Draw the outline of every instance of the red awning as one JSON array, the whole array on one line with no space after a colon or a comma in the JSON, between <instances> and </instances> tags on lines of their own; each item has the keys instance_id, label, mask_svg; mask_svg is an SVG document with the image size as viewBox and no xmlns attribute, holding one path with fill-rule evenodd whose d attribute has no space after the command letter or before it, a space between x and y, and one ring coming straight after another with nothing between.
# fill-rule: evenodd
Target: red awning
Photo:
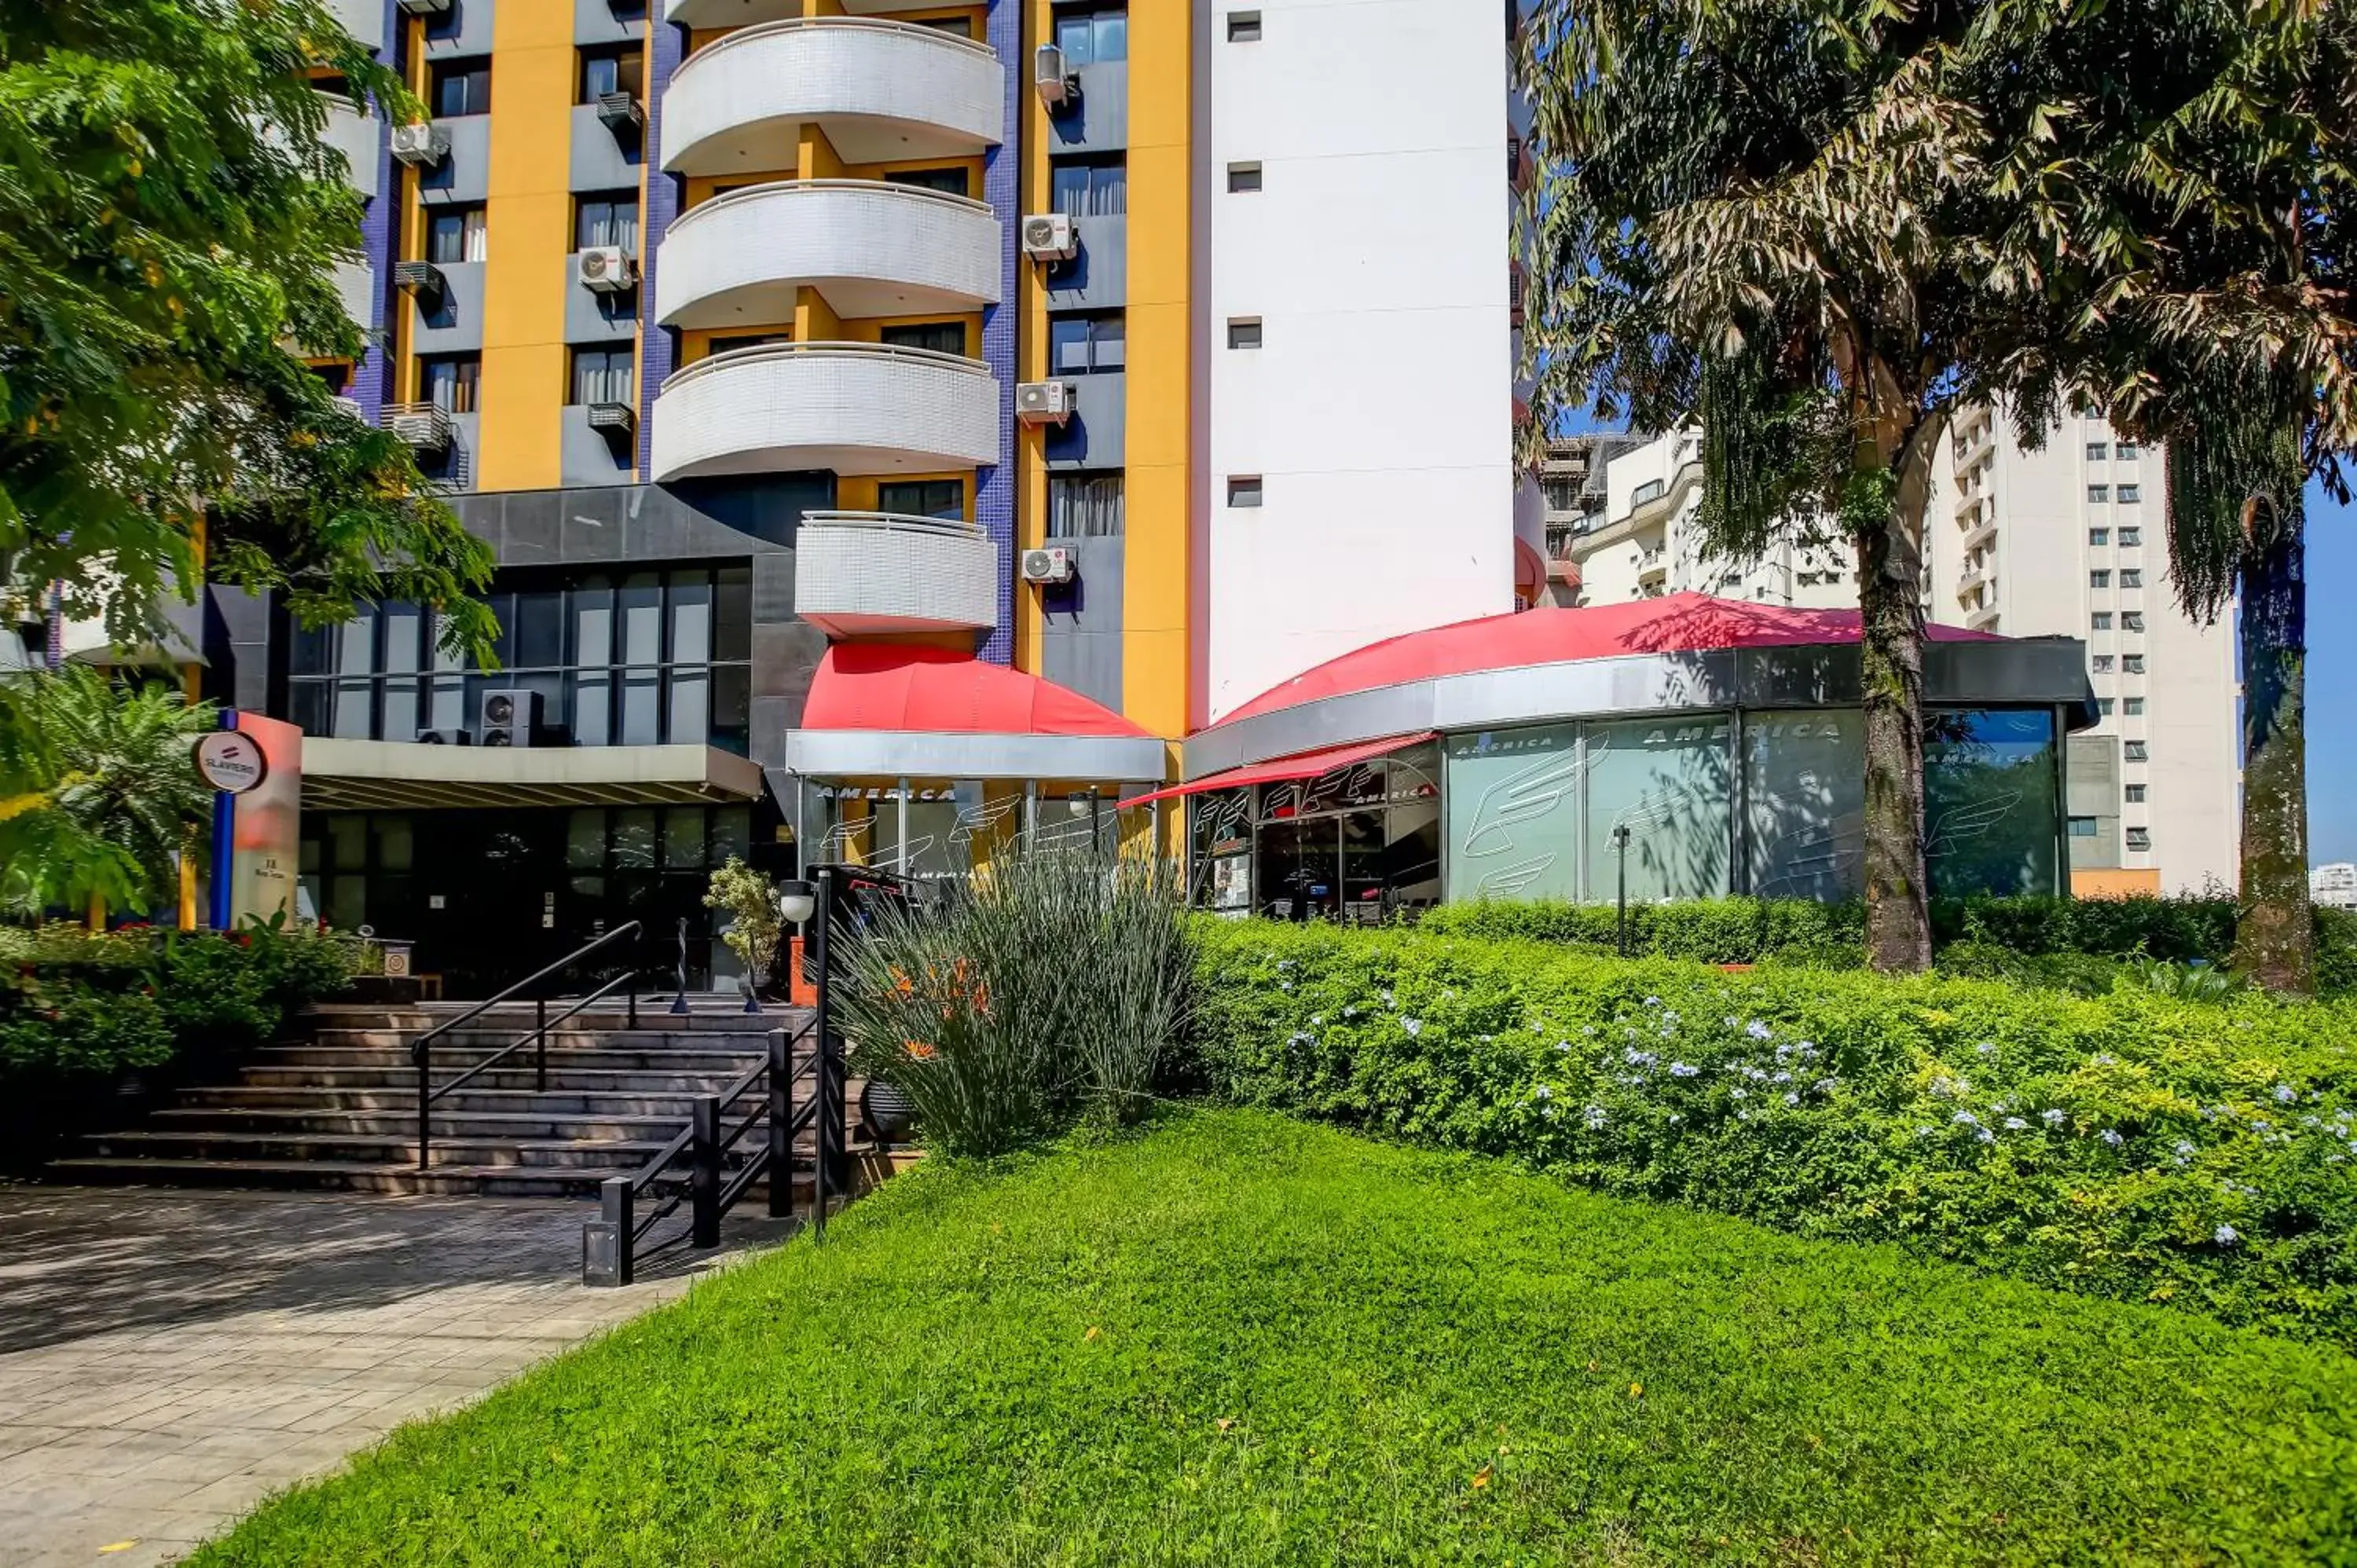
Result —
<instances>
[{"instance_id":1,"label":"red awning","mask_svg":"<svg viewBox=\"0 0 2357 1568\"><path fill-rule=\"evenodd\" d=\"M920 645L840 643L829 647L815 673L804 707L802 727L813 730L896 731L1046 736L1147 737L1150 732L1081 694L1037 676L987 662L955 650Z\"/></svg>"},{"instance_id":2,"label":"red awning","mask_svg":"<svg viewBox=\"0 0 2357 1568\"><path fill-rule=\"evenodd\" d=\"M1370 760L1403 747L1435 738L1437 732L1428 730L1372 741L1339 746L1234 768L1120 801L1123 809L1202 791L1313 778L1360 762Z\"/></svg>"}]
</instances>

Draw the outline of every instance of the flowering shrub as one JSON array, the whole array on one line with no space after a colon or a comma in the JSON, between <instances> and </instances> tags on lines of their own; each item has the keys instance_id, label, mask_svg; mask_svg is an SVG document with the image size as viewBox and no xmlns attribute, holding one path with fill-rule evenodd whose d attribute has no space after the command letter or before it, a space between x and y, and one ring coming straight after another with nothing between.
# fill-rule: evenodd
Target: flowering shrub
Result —
<instances>
[{"instance_id":1,"label":"flowering shrub","mask_svg":"<svg viewBox=\"0 0 2357 1568\"><path fill-rule=\"evenodd\" d=\"M1431 932L1205 923L1196 1036L1206 1073L1226 1097L1437 1145L1515 1157L1605 1190L1727 1212L1810 1235L1900 1241L1922 1251L2091 1294L2167 1303L2357 1349L2357 1004L2283 1003L2257 993L2193 1002L2139 988L2088 999L1943 976L1905 979L1772 968L1735 975L1694 963L1594 957L1536 944L1463 941Z\"/></svg>"}]
</instances>

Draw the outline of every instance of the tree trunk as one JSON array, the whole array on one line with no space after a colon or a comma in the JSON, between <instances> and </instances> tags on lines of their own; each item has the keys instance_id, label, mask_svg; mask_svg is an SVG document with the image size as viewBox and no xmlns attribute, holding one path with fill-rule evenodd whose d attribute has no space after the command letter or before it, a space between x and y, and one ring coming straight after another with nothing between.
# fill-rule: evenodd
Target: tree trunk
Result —
<instances>
[{"instance_id":1,"label":"tree trunk","mask_svg":"<svg viewBox=\"0 0 2357 1568\"><path fill-rule=\"evenodd\" d=\"M2313 921L2308 879L2304 718L2305 604L2304 599L2304 504L2297 471L2284 487L2285 502L2251 531L2240 574L2240 645L2244 683L2243 712L2244 781L2241 831L2240 914L2233 958L2233 967L2273 991L2313 992Z\"/></svg>"},{"instance_id":2,"label":"tree trunk","mask_svg":"<svg viewBox=\"0 0 2357 1568\"><path fill-rule=\"evenodd\" d=\"M1861 700L1864 736L1865 880L1867 961L1878 972L1916 972L1930 966L1932 949L1925 862L1922 690L1924 623L1921 603L1921 522L1932 452L1942 421L1927 420L1917 426L1883 470L1855 485L1848 513L1858 557L1861 617Z\"/></svg>"}]
</instances>

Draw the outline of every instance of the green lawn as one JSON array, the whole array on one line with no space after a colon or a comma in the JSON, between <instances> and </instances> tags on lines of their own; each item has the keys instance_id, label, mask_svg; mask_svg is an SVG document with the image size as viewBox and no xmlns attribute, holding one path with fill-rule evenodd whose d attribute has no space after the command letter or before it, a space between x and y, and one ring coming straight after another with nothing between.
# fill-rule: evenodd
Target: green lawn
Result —
<instances>
[{"instance_id":1,"label":"green lawn","mask_svg":"<svg viewBox=\"0 0 2357 1568\"><path fill-rule=\"evenodd\" d=\"M198 1564L536 1563L810 1564L1515 1563L2357 1562L2357 1359L2172 1312L2068 1296L1869 1248L1806 1241L1716 1217L1599 1197L1491 1162L1405 1151L1253 1112L1195 1112L1135 1141L1032 1157L993 1172L923 1167L848 1212L820 1248L800 1239L450 1419L405 1430L344 1476L279 1500L194 1559Z\"/></svg>"}]
</instances>

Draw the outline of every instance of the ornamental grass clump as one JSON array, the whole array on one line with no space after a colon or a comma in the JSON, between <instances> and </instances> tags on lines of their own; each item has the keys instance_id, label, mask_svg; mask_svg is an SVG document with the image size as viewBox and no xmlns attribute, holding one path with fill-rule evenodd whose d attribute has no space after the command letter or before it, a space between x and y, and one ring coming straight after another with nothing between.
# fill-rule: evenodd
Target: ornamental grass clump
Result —
<instances>
[{"instance_id":1,"label":"ornamental grass clump","mask_svg":"<svg viewBox=\"0 0 2357 1568\"><path fill-rule=\"evenodd\" d=\"M1192 935L1180 912L1180 881L1170 869L1142 861L1108 862L1089 849L1018 844L1003 850L971 885L945 885L926 901L872 905L859 940L845 943L833 996L855 1072L901 1087L915 1105L920 1137L946 1153L988 1156L1019 1146L1082 1114L1114 1124L1135 1120L1151 1101L1158 1075L1182 1032L1195 964Z\"/></svg>"},{"instance_id":2,"label":"ornamental grass clump","mask_svg":"<svg viewBox=\"0 0 2357 1568\"><path fill-rule=\"evenodd\" d=\"M1203 926L1199 1040L1207 1074L1229 1099L1351 1124L1418 1143L1508 1155L1610 1192L1710 1208L1814 1236L1900 1241L1922 1252L2093 1295L2163 1303L2357 1350L2357 1004L2283 1002L2254 991L2202 999L2127 985L2091 998L1966 978L1891 978L1771 967L1737 975L1693 963L1589 957L1533 943L1475 943L1423 933L1297 929L1253 922Z\"/></svg>"}]
</instances>

